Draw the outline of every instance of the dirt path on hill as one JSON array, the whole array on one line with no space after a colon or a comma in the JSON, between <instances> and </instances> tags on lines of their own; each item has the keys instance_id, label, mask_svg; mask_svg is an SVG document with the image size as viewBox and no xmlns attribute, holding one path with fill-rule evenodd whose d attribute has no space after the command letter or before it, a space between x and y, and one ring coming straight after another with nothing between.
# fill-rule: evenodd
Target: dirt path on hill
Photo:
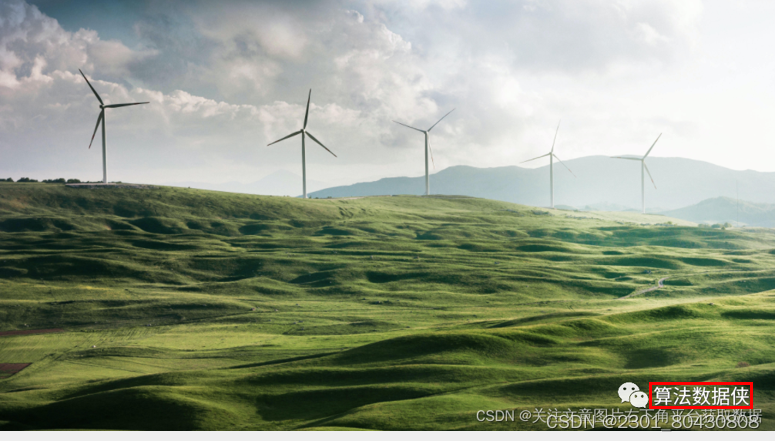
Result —
<instances>
[{"instance_id":1,"label":"dirt path on hill","mask_svg":"<svg viewBox=\"0 0 775 441\"><path fill-rule=\"evenodd\" d=\"M652 287L643 289L631 294L619 298L619 300L629 298L638 295L657 290L664 287L663 282L669 278L670 277L662 277L664 278L659 279L657 283L657 286Z\"/></svg>"}]
</instances>

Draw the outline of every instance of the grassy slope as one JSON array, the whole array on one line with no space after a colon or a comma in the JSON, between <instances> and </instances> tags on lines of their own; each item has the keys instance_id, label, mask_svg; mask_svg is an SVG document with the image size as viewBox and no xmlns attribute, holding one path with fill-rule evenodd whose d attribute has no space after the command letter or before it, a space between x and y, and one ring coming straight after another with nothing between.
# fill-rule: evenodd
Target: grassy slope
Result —
<instances>
[{"instance_id":1,"label":"grassy slope","mask_svg":"<svg viewBox=\"0 0 775 441\"><path fill-rule=\"evenodd\" d=\"M774 236L769 230L741 231L641 225L668 221L666 217L545 211L517 205L472 198L383 197L348 200L305 200L178 189L73 189L57 185L0 183L0 330L64 328L66 333L0 337L0 363L34 363L22 372L0 382L0 428L223 429L285 429L335 427L385 429L486 429L541 428L527 424L481 425L474 416L477 409L619 407L616 389L624 380L644 386L650 381L732 379L755 382L757 407L764 409L765 426L772 430L775 308ZM617 300L666 276L666 289L623 300ZM741 360L751 364L750 368L734 368Z\"/></svg>"}]
</instances>

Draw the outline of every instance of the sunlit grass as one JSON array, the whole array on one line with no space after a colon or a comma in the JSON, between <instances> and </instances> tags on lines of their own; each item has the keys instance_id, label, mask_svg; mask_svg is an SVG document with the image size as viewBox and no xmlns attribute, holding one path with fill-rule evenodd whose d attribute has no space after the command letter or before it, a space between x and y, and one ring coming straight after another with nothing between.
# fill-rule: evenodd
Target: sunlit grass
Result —
<instances>
[{"instance_id":1,"label":"sunlit grass","mask_svg":"<svg viewBox=\"0 0 775 441\"><path fill-rule=\"evenodd\" d=\"M26 370L0 382L0 428L181 429L307 429L331 427L377 429L540 429L530 424L482 425L474 419L477 409L621 407L615 391L622 382L725 380L754 381L756 407L764 409L764 428L772 429L775 321L775 235L767 231L710 230L693 227L644 225L676 220L628 213L574 213L471 198L376 197L351 200L305 200L180 189L73 189L55 184L0 184L0 331L63 328L65 333L0 336L0 363L33 363ZM664 289L623 300L619 299L668 276Z\"/></svg>"}]
</instances>

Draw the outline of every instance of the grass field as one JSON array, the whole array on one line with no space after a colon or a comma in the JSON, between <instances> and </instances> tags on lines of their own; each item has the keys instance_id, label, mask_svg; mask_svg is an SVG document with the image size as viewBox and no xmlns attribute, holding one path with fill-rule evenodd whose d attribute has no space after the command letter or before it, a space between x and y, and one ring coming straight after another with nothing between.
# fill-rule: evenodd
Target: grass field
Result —
<instances>
[{"instance_id":1,"label":"grass field","mask_svg":"<svg viewBox=\"0 0 775 441\"><path fill-rule=\"evenodd\" d=\"M546 429L530 423L479 423L474 416L479 409L623 408L615 391L627 380L645 388L649 381L754 381L754 406L763 410L763 429L775 430L775 234L770 230L708 229L661 216L548 210L474 198L397 196L339 200L307 200L169 188L143 189L121 188L78 189L52 184L0 183L0 364L31 364L10 376L0 375L0 429L228 429L232 430L313 429ZM621 299L666 277L665 288ZM3 332L45 329L65 332L2 334Z\"/></svg>"}]
</instances>

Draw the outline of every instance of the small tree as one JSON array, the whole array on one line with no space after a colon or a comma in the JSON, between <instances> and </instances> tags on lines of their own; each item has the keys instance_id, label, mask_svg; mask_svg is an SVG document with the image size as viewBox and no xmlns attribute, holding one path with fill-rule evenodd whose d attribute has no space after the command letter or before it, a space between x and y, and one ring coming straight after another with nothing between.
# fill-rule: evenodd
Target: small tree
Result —
<instances>
[{"instance_id":1,"label":"small tree","mask_svg":"<svg viewBox=\"0 0 775 441\"><path fill-rule=\"evenodd\" d=\"M65 182L68 183L80 183L82 182L78 179L69 179Z\"/></svg>"}]
</instances>

